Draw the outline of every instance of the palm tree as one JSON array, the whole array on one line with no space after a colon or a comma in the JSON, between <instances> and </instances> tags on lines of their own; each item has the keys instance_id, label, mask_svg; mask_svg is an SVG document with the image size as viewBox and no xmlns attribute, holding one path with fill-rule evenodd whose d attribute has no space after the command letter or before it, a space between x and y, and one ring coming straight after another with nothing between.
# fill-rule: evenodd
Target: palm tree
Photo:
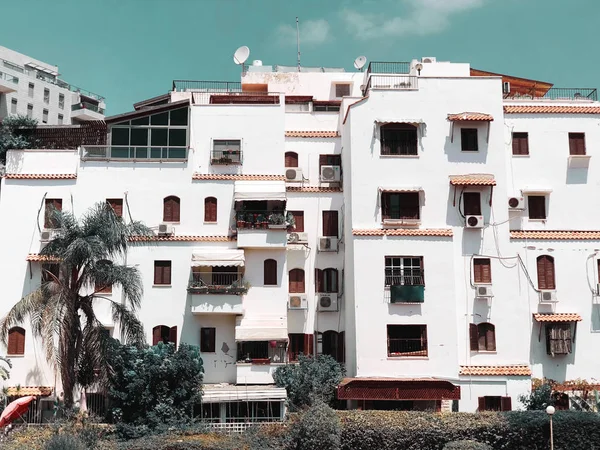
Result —
<instances>
[{"instance_id":1,"label":"palm tree","mask_svg":"<svg viewBox=\"0 0 600 450\"><path fill-rule=\"evenodd\" d=\"M39 288L21 299L0 322L0 340L6 344L9 329L29 318L34 336L41 339L47 360L59 372L63 387L65 408L73 407L73 392L77 384L81 385L83 397L87 386L107 379L110 369L107 358L110 339L104 327L95 314L94 305L97 301L110 302L113 323L120 329L122 342L135 345L142 345L146 342L143 327L135 313L141 302L143 290L140 273L137 268L119 264L113 261L125 261L129 241L132 236L149 236L154 233L140 223L132 221L126 224L107 203L97 203L78 221L72 213L53 211L52 219L59 230L58 235L41 250L40 254L59 263L59 270L52 273L48 269L44 273L44 280ZM121 287L124 299L120 301L102 295L102 291L109 286Z\"/></svg>"}]
</instances>

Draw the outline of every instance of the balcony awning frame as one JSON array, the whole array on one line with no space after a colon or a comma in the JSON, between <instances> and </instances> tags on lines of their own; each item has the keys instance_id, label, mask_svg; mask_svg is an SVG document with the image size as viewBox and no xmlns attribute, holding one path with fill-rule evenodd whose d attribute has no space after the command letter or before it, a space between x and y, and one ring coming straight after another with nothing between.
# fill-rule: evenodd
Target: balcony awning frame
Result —
<instances>
[{"instance_id":1,"label":"balcony awning frame","mask_svg":"<svg viewBox=\"0 0 600 450\"><path fill-rule=\"evenodd\" d=\"M192 254L192 267L213 267L217 266L236 267L243 267L245 262L244 250L236 249L195 249Z\"/></svg>"},{"instance_id":2,"label":"balcony awning frame","mask_svg":"<svg viewBox=\"0 0 600 450\"><path fill-rule=\"evenodd\" d=\"M234 187L234 198L235 202L242 201L286 201L286 190L285 181L264 181L236 181Z\"/></svg>"}]
</instances>

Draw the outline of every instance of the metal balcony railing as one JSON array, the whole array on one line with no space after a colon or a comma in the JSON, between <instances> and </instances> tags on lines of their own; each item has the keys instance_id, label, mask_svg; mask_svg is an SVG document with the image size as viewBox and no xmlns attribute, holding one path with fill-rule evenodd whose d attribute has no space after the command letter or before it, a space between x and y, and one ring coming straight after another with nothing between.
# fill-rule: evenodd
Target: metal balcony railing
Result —
<instances>
[{"instance_id":1,"label":"metal balcony railing","mask_svg":"<svg viewBox=\"0 0 600 450\"><path fill-rule=\"evenodd\" d=\"M221 165L242 164L242 153L239 149L237 150L211 150L211 164L216 165Z\"/></svg>"},{"instance_id":2,"label":"metal balcony railing","mask_svg":"<svg viewBox=\"0 0 600 450\"><path fill-rule=\"evenodd\" d=\"M241 272L197 272L192 274L188 286L188 290L198 294L220 294L239 295L247 293L249 287L245 281Z\"/></svg>"},{"instance_id":3,"label":"metal balcony railing","mask_svg":"<svg viewBox=\"0 0 600 450\"><path fill-rule=\"evenodd\" d=\"M0 72L0 79L5 81L15 83L13 84L18 84L19 80L19 78L5 73Z\"/></svg>"},{"instance_id":4,"label":"metal balcony railing","mask_svg":"<svg viewBox=\"0 0 600 450\"><path fill-rule=\"evenodd\" d=\"M424 285L423 276L423 272L417 269L413 269L408 273L402 274L390 272L389 270L386 270L385 279L385 286L409 285L413 286L420 285ZM405 269L405 273L410 271Z\"/></svg>"},{"instance_id":5,"label":"metal balcony railing","mask_svg":"<svg viewBox=\"0 0 600 450\"><path fill-rule=\"evenodd\" d=\"M211 81L185 80L173 80L172 89L176 91L184 92L188 91L195 92L221 92L225 93L230 92L242 92L241 82Z\"/></svg>"},{"instance_id":6,"label":"metal balcony railing","mask_svg":"<svg viewBox=\"0 0 600 450\"><path fill-rule=\"evenodd\" d=\"M418 155L418 149L417 140L412 141L402 140L386 139L381 140L381 155L391 156L408 155ZM416 138L416 132L415 135Z\"/></svg>"},{"instance_id":7,"label":"metal balcony railing","mask_svg":"<svg viewBox=\"0 0 600 450\"><path fill-rule=\"evenodd\" d=\"M71 108L72 111L82 110L83 109L93 111L103 115L105 114L105 110L97 105L87 102L81 102L72 105Z\"/></svg>"},{"instance_id":8,"label":"metal balcony railing","mask_svg":"<svg viewBox=\"0 0 600 450\"><path fill-rule=\"evenodd\" d=\"M367 70L367 74L410 74L410 62L374 62L370 62Z\"/></svg>"},{"instance_id":9,"label":"metal balcony railing","mask_svg":"<svg viewBox=\"0 0 600 450\"><path fill-rule=\"evenodd\" d=\"M363 92L364 96L370 89L393 90L414 90L418 89L418 77L406 75L370 75L366 86Z\"/></svg>"},{"instance_id":10,"label":"metal balcony railing","mask_svg":"<svg viewBox=\"0 0 600 450\"><path fill-rule=\"evenodd\" d=\"M530 89L519 88L512 92L504 95L504 99L530 99L553 100L587 101L598 101L597 89L593 88L551 88L546 91L543 96L539 96L538 88L534 87Z\"/></svg>"},{"instance_id":11,"label":"metal balcony railing","mask_svg":"<svg viewBox=\"0 0 600 450\"><path fill-rule=\"evenodd\" d=\"M163 147L151 146L114 146L92 145L82 146L81 159L85 161L105 161L109 160L118 161L137 161L178 162L187 161L187 147L177 146L178 147L170 146Z\"/></svg>"},{"instance_id":12,"label":"metal balcony railing","mask_svg":"<svg viewBox=\"0 0 600 450\"><path fill-rule=\"evenodd\" d=\"M412 356L428 356L427 345L427 340L422 338L388 338L388 356L392 357L401 356L411 357Z\"/></svg>"},{"instance_id":13,"label":"metal balcony railing","mask_svg":"<svg viewBox=\"0 0 600 450\"><path fill-rule=\"evenodd\" d=\"M247 211L240 211L236 213L236 223L238 229L266 229L270 228L275 229L285 229L289 226L291 226L291 219L287 213L279 211Z\"/></svg>"}]
</instances>

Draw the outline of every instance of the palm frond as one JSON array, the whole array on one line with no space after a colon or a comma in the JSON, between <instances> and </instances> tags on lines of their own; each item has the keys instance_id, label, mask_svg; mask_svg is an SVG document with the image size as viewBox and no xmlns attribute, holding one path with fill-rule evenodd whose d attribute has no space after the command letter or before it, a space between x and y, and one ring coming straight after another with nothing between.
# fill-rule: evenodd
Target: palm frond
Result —
<instances>
[{"instance_id":1,"label":"palm frond","mask_svg":"<svg viewBox=\"0 0 600 450\"><path fill-rule=\"evenodd\" d=\"M121 339L123 344L126 344L138 346L143 346L146 342L144 330L142 324L134 313L126 307L116 302L111 302L113 323L118 324L121 334Z\"/></svg>"},{"instance_id":2,"label":"palm frond","mask_svg":"<svg viewBox=\"0 0 600 450\"><path fill-rule=\"evenodd\" d=\"M11 308L4 318L0 320L0 341L6 345L9 331L13 326L21 325L27 317L36 312L39 307L43 305L43 295L41 289L38 289L24 297Z\"/></svg>"}]
</instances>

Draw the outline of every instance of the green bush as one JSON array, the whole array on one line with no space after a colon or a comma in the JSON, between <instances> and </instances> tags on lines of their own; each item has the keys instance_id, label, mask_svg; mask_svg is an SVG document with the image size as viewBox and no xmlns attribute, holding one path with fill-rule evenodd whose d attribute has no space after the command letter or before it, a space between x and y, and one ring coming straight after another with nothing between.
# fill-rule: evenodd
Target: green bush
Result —
<instances>
[{"instance_id":1,"label":"green bush","mask_svg":"<svg viewBox=\"0 0 600 450\"><path fill-rule=\"evenodd\" d=\"M341 428L340 420L336 412L323 402L319 400L315 400L314 405L302 413L299 418L289 428L289 437L292 448L299 450L336 450L340 449Z\"/></svg>"},{"instance_id":2,"label":"green bush","mask_svg":"<svg viewBox=\"0 0 600 450\"><path fill-rule=\"evenodd\" d=\"M455 441L451 442L444 446L443 450L492 450L492 447L486 444L481 443L471 440L464 440L460 441Z\"/></svg>"},{"instance_id":3,"label":"green bush","mask_svg":"<svg viewBox=\"0 0 600 450\"><path fill-rule=\"evenodd\" d=\"M44 450L88 450L82 440L75 436L70 434L54 434L50 439L44 446Z\"/></svg>"}]
</instances>

